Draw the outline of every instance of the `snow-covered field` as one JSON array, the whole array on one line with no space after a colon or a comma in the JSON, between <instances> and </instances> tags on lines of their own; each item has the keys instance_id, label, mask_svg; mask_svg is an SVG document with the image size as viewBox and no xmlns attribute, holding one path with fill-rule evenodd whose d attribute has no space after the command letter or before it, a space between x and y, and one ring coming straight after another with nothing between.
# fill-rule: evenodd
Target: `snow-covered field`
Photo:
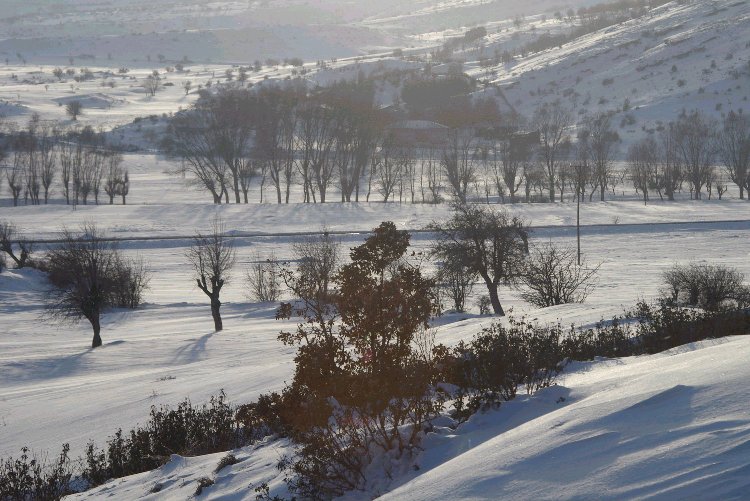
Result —
<instances>
[{"instance_id":1,"label":"snow-covered field","mask_svg":"<svg viewBox=\"0 0 750 501\"><path fill-rule=\"evenodd\" d=\"M275 340L284 325L274 319L274 306L251 304L245 297L242 273L257 251L262 257L273 251L280 260L292 258L291 244L297 237L237 237L239 258L234 280L224 293L226 331L212 335L210 315L202 293L193 287L184 257L186 239L122 242L125 252L145 256L154 274L143 310L107 313L103 330L104 349L88 350L90 333L86 325L57 327L39 323L44 282L38 272L9 270L0 275L2 330L0 334L0 455L10 454L27 444L38 450L54 448L69 440L74 451L80 451L89 437L101 441L119 426L127 426L144 419L151 404L175 403L188 395L199 402L224 387L232 401L251 401L258 393L280 388L291 373L291 352ZM629 201L618 204L586 204L586 211L619 214L623 222L614 226L602 215L602 225L583 229L583 250L589 262L602 263L599 286L586 304L535 310L521 303L513 291L505 291L506 303L545 321L585 324L614 316L641 298L651 298L659 291L659 271L676 262L703 260L734 266L750 276L749 220L747 204L737 203L733 213L723 204L703 204L705 219L745 219L737 222L690 223L687 214L699 204L656 205L645 208ZM332 229L366 231L385 219L395 220L401 227L412 228L447 214L441 205L431 215L423 205L419 214L409 205L379 204L345 207L328 203L322 206L259 206L214 208L210 206L125 206L132 214L106 206L72 210L59 205L47 222L31 226L36 217L33 208L5 209L1 213L41 237L51 237L62 222L75 228L75 221L93 220L103 227L127 229L109 234L142 236L189 235L197 228L205 228L217 210L223 214L229 229L254 233L315 230L323 219ZM552 225L535 231L535 242L553 241L573 245L574 228L559 226L567 221L556 213L572 207L541 205L525 209L530 219ZM437 341L451 343L474 334L491 319L467 315L465 319L440 326ZM431 236L421 233L413 238L415 249L426 249ZM350 247L362 241L364 234L342 235L343 244ZM629 223L682 221L678 224L633 224ZM150 219L137 211L153 211Z\"/></svg>"},{"instance_id":2,"label":"snow-covered field","mask_svg":"<svg viewBox=\"0 0 750 501\"><path fill-rule=\"evenodd\" d=\"M495 411L476 415L455 430L438 427L424 440L423 451L415 457L410 472L390 482L380 480L379 488L395 488L382 498L395 500L476 499L641 499L743 500L750 488L747 447L750 442L750 416L746 403L750 395L745 383L750 374L746 361L750 353L750 338L740 337L695 343L655 355L572 364L554 385L530 398L522 396ZM240 463L212 474L223 453L194 458L173 457L169 463L158 470L111 482L74 499L101 499L116 496L122 499L188 499L195 491L198 479L209 476L216 483L203 491L202 499L254 499L256 486L266 482L274 492L284 492L275 464L289 451L285 441L258 444L234 452ZM383 492L375 488L369 492L350 495L349 499L365 499Z\"/></svg>"},{"instance_id":3,"label":"snow-covered field","mask_svg":"<svg viewBox=\"0 0 750 501\"><path fill-rule=\"evenodd\" d=\"M212 205L206 194L187 189L182 178L167 174L177 163L146 152L125 154L132 185L127 205L65 206L56 190L51 205L12 207L0 182L0 221L12 221L28 239L53 241L61 230L92 221L117 240L126 254L143 256L153 275L143 308L108 312L103 318L103 347L91 351L88 325L51 325L40 321L46 279L34 269L0 272L0 458L18 454L23 446L54 455L66 441L76 457L90 439L102 444L114 431L146 421L151 405L173 405L187 397L199 404L223 389L233 403L249 402L261 393L282 388L292 375L294 351L275 339L291 322L275 320L275 305L253 303L246 295L244 271L257 256L292 259L292 247L306 232L334 231L347 249L360 243L380 221L392 220L402 229L419 231L432 221L449 218L450 206L402 203L361 203ZM634 498L746 499L750 486L750 416L747 385L750 338L733 338L695 344L658 355L571 364L554 387L529 398L523 396L493 412L476 416L456 430L437 427L414 462L420 467L390 480L376 478L364 498L391 491L389 499L611 499ZM163 70L184 56L175 49L193 38L199 3L170 4L171 14L157 11L161 2L129 2L120 13L123 24L110 26L112 45L101 44L95 24L110 2L59 2L77 7L76 22L39 10L39 1L11 2L20 18L0 25L0 56L10 60L0 67L0 111L7 121L24 126L33 113L70 126L63 105L74 98L85 102L80 124L113 131L114 140L142 142L161 121L135 118L174 113L195 101L195 86L223 80L232 63L250 64L257 58L305 55L295 49L303 45L316 57L347 56L320 70L307 61L309 85L325 85L356 76L359 70L414 69L420 64L382 57L399 45L421 55L481 20L489 26L487 52L516 46L543 32L558 33L568 28L565 21L553 20L549 11L595 3L579 0L559 5L540 0L520 4L511 0L386 1L377 6L335 0L322 7L301 2L212 2L199 39L210 32L211 43L184 72ZM669 3L649 15L497 68L480 68L476 51L467 48L465 71L502 88L508 102L528 117L539 100L566 99L576 113L615 110L624 152L628 143L667 122L685 105L716 115L747 106L750 48L747 1L695 1ZM640 299L652 299L660 292L660 273L671 264L698 261L733 266L750 278L750 204L731 191L721 200L658 202L643 205L629 186L621 186L612 201L581 204L582 248L588 263L601 264L597 286L585 303L538 310L523 302L516 290L502 289L503 305L542 322L588 325L621 313ZM239 254L232 281L222 293L225 330L215 334L206 297L193 285L184 254L193 233L206 230L218 215L225 223ZM194 493L197 479L211 474L222 454L196 458L176 458L159 470L114 481L79 497L88 499L186 499ZM216 474L216 484L205 491L205 499L255 499L254 487L267 481L274 492L284 492L275 464L289 450L286 442L271 442L235 451L241 462ZM511 204L503 207L524 217L534 229L532 243L575 244L576 206L568 202L555 204ZM471 337L494 320L480 315L474 301L484 290L477 283L468 313L436 319L437 341L450 345ZM249 73L249 82L291 77L292 66L264 65L262 71ZM80 82L51 75L55 67L89 68L96 78ZM170 85L148 98L140 84L156 68ZM257 46L229 36L251 25L259 27ZM98 51L96 60L78 58L69 66L65 50ZM432 235L420 231L411 238L414 250L428 250ZM390 105L398 90L390 87L381 91L381 104ZM155 40L165 42L166 61L157 63ZM511 17L529 13L520 27L512 26ZM344 29L352 37L326 44ZM310 30L297 30L311 12ZM34 30L28 39L19 36L24 26ZM194 91L186 95L182 85L190 79ZM274 17L295 12L283 24ZM250 195L255 202L261 197L256 185ZM117 52L131 45L139 54ZM380 53L354 60L369 49Z\"/></svg>"}]
</instances>

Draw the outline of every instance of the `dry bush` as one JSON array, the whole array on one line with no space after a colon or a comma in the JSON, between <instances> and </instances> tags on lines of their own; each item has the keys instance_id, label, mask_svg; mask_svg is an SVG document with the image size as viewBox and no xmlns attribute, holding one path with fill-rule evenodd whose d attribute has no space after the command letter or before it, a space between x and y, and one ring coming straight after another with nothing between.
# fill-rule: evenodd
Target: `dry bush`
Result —
<instances>
[{"instance_id":1,"label":"dry bush","mask_svg":"<svg viewBox=\"0 0 750 501\"><path fill-rule=\"evenodd\" d=\"M261 302L274 302L278 300L281 295L281 275L278 261L273 253L267 258L263 259L257 252L254 257L251 265L246 272L246 278L249 297L254 300Z\"/></svg>"},{"instance_id":2,"label":"dry bush","mask_svg":"<svg viewBox=\"0 0 750 501\"><path fill-rule=\"evenodd\" d=\"M590 267L583 263L579 267L577 260L576 250L572 248L561 248L549 243L532 249L523 269L517 279L517 284L522 290L521 295L524 300L541 308L570 303L582 303L594 287L599 266Z\"/></svg>"},{"instance_id":3,"label":"dry bush","mask_svg":"<svg viewBox=\"0 0 750 501\"><path fill-rule=\"evenodd\" d=\"M677 304L699 307L708 311L716 311L726 306L747 307L750 303L750 287L744 285L744 275L736 269L721 265L699 264L694 263L686 265L674 265L661 275L666 287L665 298Z\"/></svg>"}]
</instances>

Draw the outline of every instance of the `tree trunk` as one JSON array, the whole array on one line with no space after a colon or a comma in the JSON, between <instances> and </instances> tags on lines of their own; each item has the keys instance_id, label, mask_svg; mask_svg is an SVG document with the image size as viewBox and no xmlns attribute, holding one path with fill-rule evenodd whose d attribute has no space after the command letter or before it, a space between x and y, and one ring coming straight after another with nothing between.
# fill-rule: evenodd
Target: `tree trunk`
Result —
<instances>
[{"instance_id":1,"label":"tree trunk","mask_svg":"<svg viewBox=\"0 0 750 501\"><path fill-rule=\"evenodd\" d=\"M235 203L240 205L241 201L241 197L240 192L238 175L237 170L232 171L233 177L233 188L235 196ZM227 199L227 203L229 203L228 201Z\"/></svg>"},{"instance_id":2,"label":"tree trunk","mask_svg":"<svg viewBox=\"0 0 750 501\"><path fill-rule=\"evenodd\" d=\"M550 198L549 202L555 202L556 197L556 193L555 186L554 178L551 177L550 180L549 188Z\"/></svg>"},{"instance_id":3,"label":"tree trunk","mask_svg":"<svg viewBox=\"0 0 750 501\"><path fill-rule=\"evenodd\" d=\"M100 336L100 329L101 331L99 315L95 315L90 321L94 332L92 343L92 349L102 346L102 340Z\"/></svg>"},{"instance_id":4,"label":"tree trunk","mask_svg":"<svg viewBox=\"0 0 750 501\"><path fill-rule=\"evenodd\" d=\"M490 302L492 305L492 311L497 315L503 317L505 316L505 312L502 305L500 303L500 297L497 293L497 284L492 281L488 275L481 277L484 279L484 283L487 284L487 290L490 294ZM482 272L480 275L484 275Z\"/></svg>"},{"instance_id":5,"label":"tree trunk","mask_svg":"<svg viewBox=\"0 0 750 501\"><path fill-rule=\"evenodd\" d=\"M486 281L488 289L490 301L492 305L494 314L500 316L505 316L504 311L500 302L497 287L497 285L489 281Z\"/></svg>"},{"instance_id":6,"label":"tree trunk","mask_svg":"<svg viewBox=\"0 0 750 501\"><path fill-rule=\"evenodd\" d=\"M740 183L739 187L740 191L740 198L741 200L744 199L744 185L743 187Z\"/></svg>"},{"instance_id":7,"label":"tree trunk","mask_svg":"<svg viewBox=\"0 0 750 501\"><path fill-rule=\"evenodd\" d=\"M220 313L221 301L217 298L211 298L211 306L212 316L214 321L215 327L215 331L219 332L223 330L223 325Z\"/></svg>"}]
</instances>

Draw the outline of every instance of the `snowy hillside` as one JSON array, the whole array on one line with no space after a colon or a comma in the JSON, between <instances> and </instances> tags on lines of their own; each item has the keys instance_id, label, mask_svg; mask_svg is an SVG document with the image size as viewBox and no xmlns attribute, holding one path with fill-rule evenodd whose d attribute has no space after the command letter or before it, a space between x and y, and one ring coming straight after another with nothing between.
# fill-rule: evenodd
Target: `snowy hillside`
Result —
<instances>
[{"instance_id":1,"label":"snowy hillside","mask_svg":"<svg viewBox=\"0 0 750 501\"><path fill-rule=\"evenodd\" d=\"M745 499L750 488L748 469L748 445L750 441L750 417L746 403L750 395L745 382L750 375L746 361L750 353L750 338L732 338L683 347L657 355L574 365L555 386L528 400L514 402L498 412L477 416L452 436L435 436L418 462L422 474L382 498L395 500L442 499L630 499L639 498L672 499Z\"/></svg>"},{"instance_id":2,"label":"snowy hillside","mask_svg":"<svg viewBox=\"0 0 750 501\"><path fill-rule=\"evenodd\" d=\"M560 100L580 118L589 113L614 112L619 135L626 144L653 132L676 117L681 110L699 109L717 118L730 110L748 109L750 92L750 13L747 2L731 0L713 1L672 2L652 10L649 14L581 37L557 47L519 58L513 63L480 68L476 60L466 65L470 74L499 86L507 99L517 111L528 118L539 103ZM529 20L536 36L569 30L567 21L543 20L538 18ZM483 55L490 56L495 47L501 50L513 46L515 29L490 37L492 41ZM527 25L520 30L530 37Z\"/></svg>"},{"instance_id":3,"label":"snowy hillside","mask_svg":"<svg viewBox=\"0 0 750 501\"><path fill-rule=\"evenodd\" d=\"M750 418L746 404L750 394L745 383L750 374L746 361L750 355L750 339L744 337L697 343L656 355L570 365L556 385L530 398L521 397L498 410L475 416L455 430L438 427L423 443L424 450L415 458L412 473L379 483L381 488L399 487L381 497L388 500L483 499L724 499L745 499L750 485L747 448L750 443ZM273 492L284 492L275 465L288 450L285 442L271 442L235 452L240 462L213 474L222 454L193 458L172 457L170 463L155 471L115 481L72 499L185 499L194 494L199 478L215 478L215 484L205 489L199 499L254 499L256 487L266 481ZM349 499L363 499L383 492L376 489L369 493L352 494Z\"/></svg>"}]
</instances>

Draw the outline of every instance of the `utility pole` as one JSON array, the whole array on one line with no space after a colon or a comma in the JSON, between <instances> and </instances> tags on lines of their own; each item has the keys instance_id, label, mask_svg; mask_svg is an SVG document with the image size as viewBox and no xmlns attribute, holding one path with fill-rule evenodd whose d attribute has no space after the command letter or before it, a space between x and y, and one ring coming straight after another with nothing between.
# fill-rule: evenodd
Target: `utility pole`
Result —
<instances>
[{"instance_id":1,"label":"utility pole","mask_svg":"<svg viewBox=\"0 0 750 501\"><path fill-rule=\"evenodd\" d=\"M577 260L578 266L581 266L581 253L580 230L580 216L581 186L580 177L576 181L576 188L577 210L577 222L576 226L577 240Z\"/></svg>"}]
</instances>

